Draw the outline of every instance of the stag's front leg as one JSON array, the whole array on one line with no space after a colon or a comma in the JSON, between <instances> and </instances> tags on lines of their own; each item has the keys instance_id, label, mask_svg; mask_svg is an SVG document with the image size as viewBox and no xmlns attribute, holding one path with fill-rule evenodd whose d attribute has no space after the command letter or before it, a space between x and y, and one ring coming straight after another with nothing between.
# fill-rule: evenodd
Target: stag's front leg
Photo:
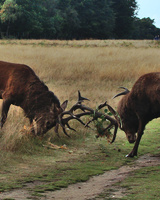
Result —
<instances>
[{"instance_id":1,"label":"stag's front leg","mask_svg":"<svg viewBox=\"0 0 160 200\"><path fill-rule=\"evenodd\" d=\"M138 148L141 138L143 134L144 133L140 134L138 132L138 134L135 145L134 146L131 152L127 155L125 156L128 157L132 157L137 156Z\"/></svg>"},{"instance_id":2,"label":"stag's front leg","mask_svg":"<svg viewBox=\"0 0 160 200\"><path fill-rule=\"evenodd\" d=\"M131 152L127 155L125 156L128 157L132 157L137 156L138 149L140 141L144 131L145 126L142 124L144 124L141 120L139 123L139 126L137 134L137 138L134 146Z\"/></svg>"},{"instance_id":3,"label":"stag's front leg","mask_svg":"<svg viewBox=\"0 0 160 200\"><path fill-rule=\"evenodd\" d=\"M2 109L1 120L0 127L1 125L1 129L6 121L8 113L11 103L11 101L7 99L8 100L3 100Z\"/></svg>"}]
</instances>

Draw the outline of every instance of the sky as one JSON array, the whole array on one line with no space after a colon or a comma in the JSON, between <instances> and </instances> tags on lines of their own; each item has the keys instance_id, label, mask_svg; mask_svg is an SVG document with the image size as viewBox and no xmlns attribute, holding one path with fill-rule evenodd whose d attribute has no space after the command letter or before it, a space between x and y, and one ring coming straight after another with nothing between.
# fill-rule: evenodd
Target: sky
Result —
<instances>
[{"instance_id":1,"label":"sky","mask_svg":"<svg viewBox=\"0 0 160 200\"><path fill-rule=\"evenodd\" d=\"M144 18L150 17L150 18L155 20L154 23L155 21L154 25L158 28L160 28L160 0L136 0L137 3L139 8L137 17L141 18L139 19L146 17Z\"/></svg>"}]
</instances>

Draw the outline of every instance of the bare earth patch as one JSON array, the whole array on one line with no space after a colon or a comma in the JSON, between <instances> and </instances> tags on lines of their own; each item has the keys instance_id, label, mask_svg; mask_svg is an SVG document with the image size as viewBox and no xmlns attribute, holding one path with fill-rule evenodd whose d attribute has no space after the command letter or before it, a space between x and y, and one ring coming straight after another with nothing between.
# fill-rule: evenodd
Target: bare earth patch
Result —
<instances>
[{"instance_id":1,"label":"bare earth patch","mask_svg":"<svg viewBox=\"0 0 160 200\"><path fill-rule=\"evenodd\" d=\"M35 186L35 185L39 185L43 184L41 182L27 183L25 187L21 189L16 189L9 192L5 192L0 194L0 200L11 198L17 200L25 200L29 199L36 200L76 200L76 199L81 200L93 199L98 195L102 193L107 188L111 188L112 185L116 183L124 180L129 174L135 170L145 167L152 166L160 165L160 156L152 156L148 154L141 157L137 160L136 160L132 166L123 166L116 170L111 170L106 172L102 175L92 177L88 181L75 184L71 185L67 188L52 192L48 192L44 193L42 197L33 197L30 190L29 189ZM122 188L118 188L115 193L112 194L110 198L120 198L124 195L123 192L124 192ZM115 190L115 185L114 188Z\"/></svg>"}]
</instances>

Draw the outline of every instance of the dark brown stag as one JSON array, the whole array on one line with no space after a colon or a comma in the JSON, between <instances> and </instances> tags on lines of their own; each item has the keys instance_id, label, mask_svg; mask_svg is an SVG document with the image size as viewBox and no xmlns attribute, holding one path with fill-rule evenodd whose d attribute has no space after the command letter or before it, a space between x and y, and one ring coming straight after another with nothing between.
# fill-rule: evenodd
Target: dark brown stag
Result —
<instances>
[{"instance_id":1,"label":"dark brown stag","mask_svg":"<svg viewBox=\"0 0 160 200\"><path fill-rule=\"evenodd\" d=\"M7 118L7 115L11 104L19 106L24 110L25 114L29 119L31 124L32 130L36 135L42 135L54 126L55 126L57 122L57 118L60 113L64 111L64 110L67 105L67 100L60 107L60 102L53 92L49 91L47 86L39 79L31 68L25 65L20 64L16 64L5 62L0 61L0 98L3 99L2 108L1 128L2 128Z\"/></svg>"},{"instance_id":2,"label":"dark brown stag","mask_svg":"<svg viewBox=\"0 0 160 200\"><path fill-rule=\"evenodd\" d=\"M117 114L116 117L120 128L126 133L127 138L130 143L134 143L135 141L135 144L132 151L126 156L131 157L137 156L138 147L145 128L146 124L150 121L155 118L160 117L160 72L152 72L154 73L149 73L142 76L137 80L130 91L128 89L121 87L126 90L125 91L116 95L114 98L119 96L121 95L125 95L120 101L118 105L117 111L119 115L119 118ZM111 107L110 109L115 116L116 113Z\"/></svg>"},{"instance_id":3,"label":"dark brown stag","mask_svg":"<svg viewBox=\"0 0 160 200\"><path fill-rule=\"evenodd\" d=\"M11 104L21 107L24 111L26 117L30 119L32 133L33 131L35 135L43 135L50 129L55 126L55 130L58 134L58 126L60 125L63 129L64 133L69 136L66 131L66 126L70 129L75 130L70 127L69 122L70 120L75 119L84 125L85 125L80 118L83 116L94 114L92 121L96 120L96 119L101 117L103 114L88 107L82 104L83 101L88 99L81 96L80 91L79 93L77 102L69 111L65 111L66 106L68 101L65 101L61 106L58 99L53 92L49 91L47 86L40 80L31 68L25 65L21 64L16 64L5 62L0 61L0 98L3 99L2 108L1 128L2 128L7 118L7 115ZM110 121L110 125L106 129L110 128L115 125L115 135L118 127L117 122L109 116L105 115L106 120ZM108 105L106 102L100 105L99 109ZM78 109L83 112L76 114L75 113ZM66 117L64 116L69 115Z\"/></svg>"}]
</instances>

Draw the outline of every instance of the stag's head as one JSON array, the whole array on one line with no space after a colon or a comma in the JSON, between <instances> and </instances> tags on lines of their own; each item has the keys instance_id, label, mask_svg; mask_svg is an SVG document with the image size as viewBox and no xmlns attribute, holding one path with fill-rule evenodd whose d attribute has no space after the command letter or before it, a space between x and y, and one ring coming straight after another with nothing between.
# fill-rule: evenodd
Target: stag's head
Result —
<instances>
[{"instance_id":1,"label":"stag's head","mask_svg":"<svg viewBox=\"0 0 160 200\"><path fill-rule=\"evenodd\" d=\"M136 134L138 130L138 118L132 114L131 115L127 115L127 113L123 114L125 115L120 114L121 120L121 130L123 130L125 132L127 139L129 142L130 143L134 143L136 140Z\"/></svg>"},{"instance_id":2,"label":"stag's head","mask_svg":"<svg viewBox=\"0 0 160 200\"><path fill-rule=\"evenodd\" d=\"M136 134L138 130L138 126L139 124L138 119L135 113L135 112L132 111L131 108L128 107L127 102L128 104L128 99L130 91L126 88L122 87L119 88L126 90L114 96L113 98L115 98L121 95L125 95L120 101L118 105L117 112L117 113L119 116L117 119L119 123L119 128L124 131L129 142L130 143L134 143L136 140Z\"/></svg>"},{"instance_id":3,"label":"stag's head","mask_svg":"<svg viewBox=\"0 0 160 200\"><path fill-rule=\"evenodd\" d=\"M32 128L35 135L43 136L44 134L52 128L57 125L58 121L58 116L62 113L63 113L65 109L67 106L68 101L66 100L61 106L58 99L58 101L51 102L51 105L47 105L43 107L38 111L37 111L34 119L33 120Z\"/></svg>"}]
</instances>

